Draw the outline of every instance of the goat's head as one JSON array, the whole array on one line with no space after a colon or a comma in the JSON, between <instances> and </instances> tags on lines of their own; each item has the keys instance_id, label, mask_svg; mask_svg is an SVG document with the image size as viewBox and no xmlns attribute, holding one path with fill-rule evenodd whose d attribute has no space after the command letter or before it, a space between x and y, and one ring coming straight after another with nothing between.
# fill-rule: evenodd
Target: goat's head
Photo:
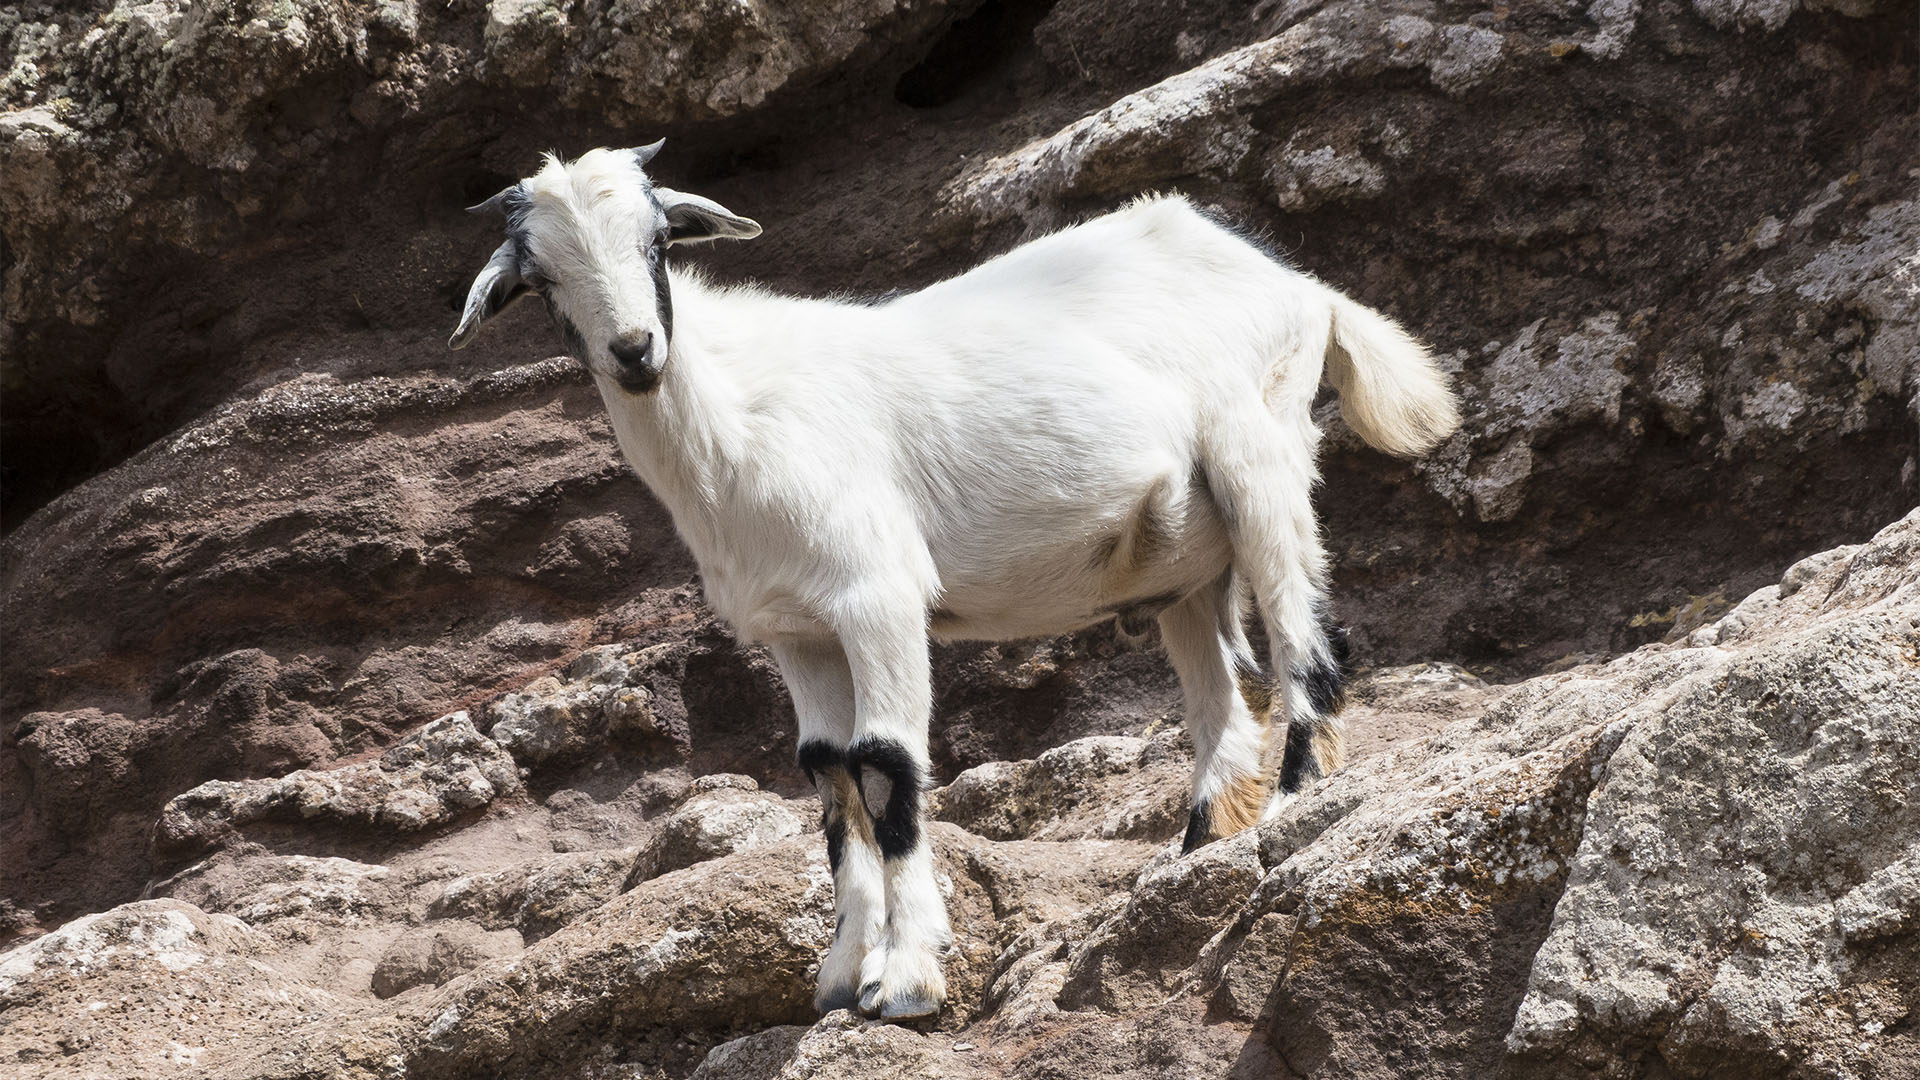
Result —
<instances>
[{"instance_id":1,"label":"goat's head","mask_svg":"<svg viewBox=\"0 0 1920 1080\"><path fill-rule=\"evenodd\" d=\"M471 209L477 213L503 213L508 236L471 284L460 322L448 343L455 350L468 344L482 323L530 291L544 299L569 351L593 372L606 375L630 393L646 393L658 386L668 359L674 330L671 292L665 265L665 249L671 245L758 235L761 227L712 201L653 184L644 169L663 143L630 150L595 149L568 163L548 154L542 170Z\"/></svg>"}]
</instances>

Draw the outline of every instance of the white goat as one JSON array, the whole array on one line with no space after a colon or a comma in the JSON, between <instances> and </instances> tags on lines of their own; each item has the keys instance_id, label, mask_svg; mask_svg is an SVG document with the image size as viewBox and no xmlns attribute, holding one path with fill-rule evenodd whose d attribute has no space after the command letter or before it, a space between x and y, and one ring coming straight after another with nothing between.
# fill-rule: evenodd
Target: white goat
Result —
<instances>
[{"instance_id":1,"label":"white goat","mask_svg":"<svg viewBox=\"0 0 1920 1080\"><path fill-rule=\"evenodd\" d=\"M541 294L572 352L594 374L624 455L668 510L698 564L709 603L743 640L765 642L781 669L798 713L800 762L821 795L839 919L822 968L815 1004L894 1019L930 1015L942 1005L948 924L921 824L921 794L928 781L929 638L1004 639L1056 634L1114 618L1135 629L1155 618L1181 684L1196 758L1187 848L1244 828L1337 763L1345 639L1324 620L1325 560L1310 502L1319 434L1308 412L1323 374L1340 393L1347 422L1374 447L1417 454L1458 425L1453 393L1422 347L1386 318L1282 263L1177 197L1153 198L1032 242L926 290L874 303L791 298L748 287L719 287L664 262L671 244L757 236L760 227L711 201L652 184L644 171L660 144L636 150L594 150L570 163L557 159L476 209L505 211L508 237L473 283L452 347L524 292ZM1257 598L1282 684L1288 731L1275 792L1265 761L1270 693L1243 631L1245 588Z\"/></svg>"}]
</instances>

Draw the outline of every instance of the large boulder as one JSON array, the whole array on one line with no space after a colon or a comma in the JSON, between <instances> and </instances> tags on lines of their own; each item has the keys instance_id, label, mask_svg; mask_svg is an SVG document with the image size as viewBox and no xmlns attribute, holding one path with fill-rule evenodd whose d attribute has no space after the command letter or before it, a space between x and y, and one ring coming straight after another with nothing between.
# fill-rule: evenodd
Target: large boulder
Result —
<instances>
[{"instance_id":1,"label":"large boulder","mask_svg":"<svg viewBox=\"0 0 1920 1080\"><path fill-rule=\"evenodd\" d=\"M144 1077L205 1076L220 1047L265 1018L327 1015L339 1006L333 996L319 986L286 975L256 959L265 943L238 918L205 912L174 899L137 902L82 918L0 956L0 1057L9 1075L26 1080L78 1076Z\"/></svg>"}]
</instances>

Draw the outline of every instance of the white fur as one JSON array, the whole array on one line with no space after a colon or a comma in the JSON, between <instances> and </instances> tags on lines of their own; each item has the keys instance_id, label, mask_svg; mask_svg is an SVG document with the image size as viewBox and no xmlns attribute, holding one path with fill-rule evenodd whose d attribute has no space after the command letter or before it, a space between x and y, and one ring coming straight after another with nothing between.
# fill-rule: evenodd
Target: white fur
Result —
<instances>
[{"instance_id":1,"label":"white fur","mask_svg":"<svg viewBox=\"0 0 1920 1080\"><path fill-rule=\"evenodd\" d=\"M878 303L784 297L751 287L714 287L696 273L672 269L673 334L658 313L645 243L664 225L630 152L595 151L568 165L554 160L523 186L530 200L522 262L549 278L552 308L578 328L624 455L669 511L699 566L710 606L745 639L770 643L794 691L804 740L894 739L925 769L929 694L927 638L1018 638L1069 632L1138 605L1156 613L1183 680L1197 746L1196 797L1209 798L1230 777L1265 773L1257 755L1264 737L1233 690L1239 616L1231 576L1249 583L1269 626L1277 672L1326 656L1317 618L1326 571L1310 504L1318 436L1308 410L1324 374L1345 392L1348 421L1370 442L1402 454L1425 449L1457 425L1452 393L1424 350L1389 320L1277 261L1177 197L1155 198L1035 241L923 291ZM822 1000L842 999L850 971L862 970L862 1007L884 1014L889 1001L944 991L937 956L948 935L925 841L906 859L846 858L836 889L856 941L836 944L823 973ZM630 394L607 343L642 332L668 342L657 389Z\"/></svg>"}]
</instances>

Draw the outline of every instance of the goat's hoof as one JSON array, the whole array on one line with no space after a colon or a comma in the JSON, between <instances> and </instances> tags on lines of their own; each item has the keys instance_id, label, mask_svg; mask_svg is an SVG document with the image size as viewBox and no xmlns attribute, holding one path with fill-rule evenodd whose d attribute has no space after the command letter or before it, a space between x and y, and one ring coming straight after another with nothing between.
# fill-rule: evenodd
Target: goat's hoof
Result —
<instances>
[{"instance_id":1,"label":"goat's hoof","mask_svg":"<svg viewBox=\"0 0 1920 1080\"><path fill-rule=\"evenodd\" d=\"M817 1011L823 1016L836 1010L854 1010L858 1004L858 996L851 986L842 986L830 989L823 987L815 994L814 1003Z\"/></svg>"},{"instance_id":2,"label":"goat's hoof","mask_svg":"<svg viewBox=\"0 0 1920 1080\"><path fill-rule=\"evenodd\" d=\"M882 983L874 982L861 986L857 1011L866 1018L890 1021L903 1021L927 1018L939 1014L944 1002L944 994L934 992L932 987L919 987L887 994Z\"/></svg>"},{"instance_id":3,"label":"goat's hoof","mask_svg":"<svg viewBox=\"0 0 1920 1080\"><path fill-rule=\"evenodd\" d=\"M885 1002L880 1011L880 1018L887 1021L898 1021L922 1019L936 1016L941 1010L942 1002L935 998L916 995L903 995Z\"/></svg>"}]
</instances>

